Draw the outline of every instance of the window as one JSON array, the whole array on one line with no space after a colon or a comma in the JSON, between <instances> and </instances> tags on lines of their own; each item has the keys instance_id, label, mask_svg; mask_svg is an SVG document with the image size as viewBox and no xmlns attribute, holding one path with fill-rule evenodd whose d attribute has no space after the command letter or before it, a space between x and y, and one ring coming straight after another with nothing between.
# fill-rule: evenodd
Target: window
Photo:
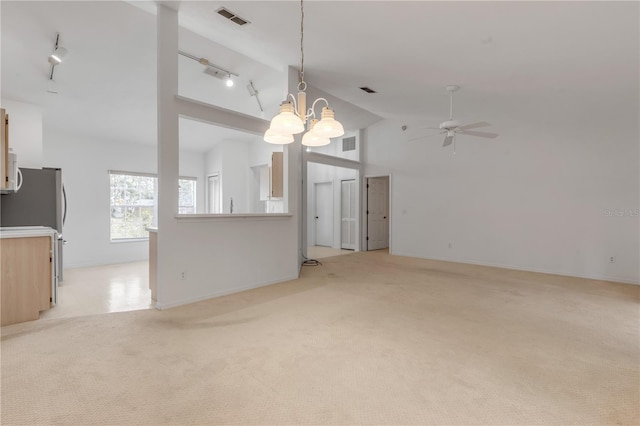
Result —
<instances>
[{"instance_id":1,"label":"window","mask_svg":"<svg viewBox=\"0 0 640 426\"><path fill-rule=\"evenodd\" d=\"M152 175L136 174L129 174L114 172L110 172L110 204L111 240L148 238L146 227L152 226L155 203L156 177Z\"/></svg>"},{"instance_id":2,"label":"window","mask_svg":"<svg viewBox=\"0 0 640 426\"><path fill-rule=\"evenodd\" d=\"M179 205L178 214L196 214L196 193L195 189L196 185L196 178L180 178L179 181Z\"/></svg>"},{"instance_id":3,"label":"window","mask_svg":"<svg viewBox=\"0 0 640 426\"><path fill-rule=\"evenodd\" d=\"M109 171L110 181L110 237L112 241L143 239L149 238L146 228L154 224L154 213L156 209L157 177L153 174L133 173L129 172ZM196 213L196 178L182 176L179 180L179 200L178 213L183 214Z\"/></svg>"}]
</instances>

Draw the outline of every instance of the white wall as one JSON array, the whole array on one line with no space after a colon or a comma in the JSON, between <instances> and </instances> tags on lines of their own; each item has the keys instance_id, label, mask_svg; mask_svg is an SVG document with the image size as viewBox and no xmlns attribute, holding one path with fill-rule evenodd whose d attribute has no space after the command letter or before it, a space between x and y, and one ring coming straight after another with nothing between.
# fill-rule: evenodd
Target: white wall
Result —
<instances>
[{"instance_id":1,"label":"white wall","mask_svg":"<svg viewBox=\"0 0 640 426\"><path fill-rule=\"evenodd\" d=\"M248 213L249 211L249 151L247 143L225 141L222 144L223 153L222 174L222 185L223 213L230 213L231 200L233 200L233 213Z\"/></svg>"},{"instance_id":2,"label":"white wall","mask_svg":"<svg viewBox=\"0 0 640 426\"><path fill-rule=\"evenodd\" d=\"M527 108L527 103L511 109L506 105L501 115L489 119L501 135L495 140L459 137L456 156L450 147L443 149L440 137L407 142L408 136L400 130L401 123L386 120L368 127L365 145L366 176L391 174L391 254L483 264L503 267L625 282L639 281L639 164L638 103L611 105L598 104L568 109L572 113L560 118L542 108ZM609 217L607 210L631 211L621 217ZM609 263L610 256L615 256L615 263Z\"/></svg>"},{"instance_id":3,"label":"white wall","mask_svg":"<svg viewBox=\"0 0 640 426\"><path fill-rule=\"evenodd\" d=\"M216 145L211 149L204 153L203 159L204 158L205 190L205 194L209 190L206 188L208 176L215 175L219 175L221 180L222 170L222 150L220 145ZM208 213L208 206L209 205L205 204L204 212ZM205 199L205 203L209 203L209 199ZM221 192L222 190L222 180L221 183Z\"/></svg>"},{"instance_id":4,"label":"white wall","mask_svg":"<svg viewBox=\"0 0 640 426\"><path fill-rule=\"evenodd\" d=\"M338 157L356 161L360 161L360 143L359 130L349 130L345 129L345 134L340 137L331 139L331 144L319 147L310 147L309 151ZM356 137L356 148L355 150L343 152L343 139L350 137Z\"/></svg>"},{"instance_id":5,"label":"white wall","mask_svg":"<svg viewBox=\"0 0 640 426\"><path fill-rule=\"evenodd\" d=\"M221 177L221 186L223 202L223 214L230 214L230 198L234 199L234 213L265 213L264 204L253 199L259 190L259 182L255 182L254 172L251 168L257 166L271 166L271 156L273 152L282 152L282 146L265 143L261 138L252 142L225 140L219 142L211 149L204 154L205 168L206 175L219 173Z\"/></svg>"},{"instance_id":6,"label":"white wall","mask_svg":"<svg viewBox=\"0 0 640 426\"><path fill-rule=\"evenodd\" d=\"M44 166L61 168L68 199L68 212L64 230L64 237L68 242L64 250L64 267L68 268L144 260L148 258L148 242L110 242L110 212L109 201L110 187L108 170L156 173L156 147L128 142L120 142L73 134L46 128L45 132L44 153ZM204 206L203 162L201 154L196 153L182 152L180 156L180 174L197 177L197 206Z\"/></svg>"},{"instance_id":7,"label":"white wall","mask_svg":"<svg viewBox=\"0 0 640 426\"><path fill-rule=\"evenodd\" d=\"M19 167L32 168L43 168L43 121L42 108L32 104L6 99L2 99L2 108L5 108L9 118L9 145L12 150L17 156Z\"/></svg>"},{"instance_id":8,"label":"white wall","mask_svg":"<svg viewBox=\"0 0 640 426\"><path fill-rule=\"evenodd\" d=\"M262 218L234 216L176 218L178 166L179 115L256 134L264 133L269 122L218 108L175 98L178 91L178 12L159 3L157 16L158 78L158 166L159 173L158 270L157 307L161 309L297 277L299 269L298 209L294 208L291 216ZM296 207L299 201L299 171L285 188ZM285 173L291 172L288 162L288 154L285 150ZM289 86L294 83L289 77Z\"/></svg>"},{"instance_id":9,"label":"white wall","mask_svg":"<svg viewBox=\"0 0 640 426\"><path fill-rule=\"evenodd\" d=\"M222 198L222 213L226 214L230 214L231 199L233 199L234 208L233 213L249 213L249 188L250 182L249 175L250 171L249 164L249 150L246 142L225 140L220 142L212 149L205 153L205 171L207 176L216 173L220 173Z\"/></svg>"},{"instance_id":10,"label":"white wall","mask_svg":"<svg viewBox=\"0 0 640 426\"><path fill-rule=\"evenodd\" d=\"M179 31L179 41L180 49L198 57L203 57L231 72L239 75L233 77L234 87L227 87L224 80L204 73L205 67L193 59L182 56L178 57L179 77L179 95L252 116L269 119L278 113L279 105L283 98L281 92L286 83L286 73L282 72L282 67L273 68L181 27ZM252 81L259 94L264 112L261 112L255 97L250 96L247 90L248 81Z\"/></svg>"},{"instance_id":11,"label":"white wall","mask_svg":"<svg viewBox=\"0 0 640 426\"><path fill-rule=\"evenodd\" d=\"M166 308L248 289L297 278L296 236L292 227L294 223L292 217L237 217L221 217L213 219L185 218L178 220L175 248L171 262L172 267L165 274L164 279L171 284L164 287L162 297L157 306L161 308ZM186 278L181 279L183 271ZM161 227L158 234L163 232Z\"/></svg>"}]
</instances>

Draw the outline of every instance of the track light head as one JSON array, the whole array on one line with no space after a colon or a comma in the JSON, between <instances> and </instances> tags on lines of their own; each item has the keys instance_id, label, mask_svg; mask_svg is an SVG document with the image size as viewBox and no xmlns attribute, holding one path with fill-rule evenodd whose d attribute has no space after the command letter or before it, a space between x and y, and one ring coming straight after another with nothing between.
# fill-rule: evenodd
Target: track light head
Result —
<instances>
[{"instance_id":1,"label":"track light head","mask_svg":"<svg viewBox=\"0 0 640 426\"><path fill-rule=\"evenodd\" d=\"M57 46L54 51L48 58L48 62L52 65L57 65L61 63L62 62L62 58L67 55L67 49L63 48L65 47Z\"/></svg>"}]
</instances>

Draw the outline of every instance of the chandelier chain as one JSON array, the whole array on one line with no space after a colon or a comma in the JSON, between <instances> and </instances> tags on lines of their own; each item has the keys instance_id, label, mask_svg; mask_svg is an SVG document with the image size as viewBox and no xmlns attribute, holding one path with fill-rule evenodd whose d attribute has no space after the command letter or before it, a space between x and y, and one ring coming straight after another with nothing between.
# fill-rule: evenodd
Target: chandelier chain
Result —
<instances>
[{"instance_id":1,"label":"chandelier chain","mask_svg":"<svg viewBox=\"0 0 640 426\"><path fill-rule=\"evenodd\" d=\"M301 0L300 3L301 14L300 37L301 64L300 73L300 83L304 83L304 11L303 0Z\"/></svg>"}]
</instances>

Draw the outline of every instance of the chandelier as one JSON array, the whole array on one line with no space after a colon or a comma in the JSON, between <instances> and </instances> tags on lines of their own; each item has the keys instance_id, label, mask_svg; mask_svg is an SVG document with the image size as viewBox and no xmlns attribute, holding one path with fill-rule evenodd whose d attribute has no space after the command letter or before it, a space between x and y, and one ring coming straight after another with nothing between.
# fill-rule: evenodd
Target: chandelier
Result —
<instances>
[{"instance_id":1,"label":"chandelier","mask_svg":"<svg viewBox=\"0 0 640 426\"><path fill-rule=\"evenodd\" d=\"M301 57L297 98L289 93L285 101L281 103L279 113L271 120L270 127L265 133L264 140L269 143L276 144L288 144L294 141L293 135L301 133L307 130L302 139L302 144L306 146L322 146L330 144L330 138L338 137L344 135L344 129L341 123L335 119L335 115L328 102L325 98L318 98L312 104L311 108L306 109L306 91L307 85L304 79L304 9L303 0L300 0L301 17L300 32L300 47ZM316 106L320 101L326 104L321 111L320 120L316 116Z\"/></svg>"}]
</instances>

